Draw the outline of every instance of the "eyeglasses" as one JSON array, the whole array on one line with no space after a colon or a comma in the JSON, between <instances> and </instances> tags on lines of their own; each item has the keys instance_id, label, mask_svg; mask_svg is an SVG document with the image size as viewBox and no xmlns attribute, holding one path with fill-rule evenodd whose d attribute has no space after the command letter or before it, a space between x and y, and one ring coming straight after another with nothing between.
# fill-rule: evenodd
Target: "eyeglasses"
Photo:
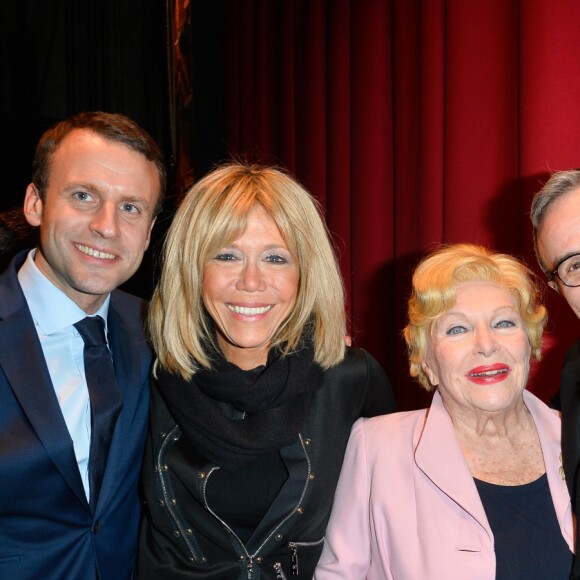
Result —
<instances>
[{"instance_id":1,"label":"eyeglasses","mask_svg":"<svg viewBox=\"0 0 580 580\"><path fill-rule=\"evenodd\" d=\"M553 281L557 276L564 285L570 287L580 287L580 252L566 257L557 264L554 270L547 274L549 281Z\"/></svg>"}]
</instances>

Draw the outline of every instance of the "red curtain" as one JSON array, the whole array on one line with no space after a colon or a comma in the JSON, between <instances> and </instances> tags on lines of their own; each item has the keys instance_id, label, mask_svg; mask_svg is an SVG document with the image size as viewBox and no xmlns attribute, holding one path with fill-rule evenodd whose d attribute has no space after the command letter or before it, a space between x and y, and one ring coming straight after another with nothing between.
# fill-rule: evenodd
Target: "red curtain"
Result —
<instances>
[{"instance_id":1,"label":"red curtain","mask_svg":"<svg viewBox=\"0 0 580 580\"><path fill-rule=\"evenodd\" d=\"M550 171L580 166L580 3L576 0L272 0L229 0L227 4L227 139L231 154L287 167L321 202L337 246L349 299L348 314L355 343L368 349L380 360L393 381L402 410L426 404L426 396L408 378L405 348L401 336L412 269L423 252L443 242L472 241L515 254L535 267L528 214L531 199ZM580 324L560 301L545 290L552 319L546 337L545 359L533 375L530 389L546 400L557 390L559 369L566 346L577 336Z\"/></svg>"}]
</instances>

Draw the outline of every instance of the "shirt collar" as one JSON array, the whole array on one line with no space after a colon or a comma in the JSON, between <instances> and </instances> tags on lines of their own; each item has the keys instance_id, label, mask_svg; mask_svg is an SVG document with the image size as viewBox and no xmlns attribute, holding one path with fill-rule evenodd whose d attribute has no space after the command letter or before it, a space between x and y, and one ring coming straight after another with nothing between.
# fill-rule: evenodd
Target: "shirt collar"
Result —
<instances>
[{"instance_id":1,"label":"shirt collar","mask_svg":"<svg viewBox=\"0 0 580 580\"><path fill-rule=\"evenodd\" d=\"M49 335L72 325L88 316L76 303L50 281L37 267L34 260L36 250L31 250L18 273L18 279L23 291L33 319L43 334ZM110 300L110 293L95 314L101 316L105 322L105 332L107 329L107 318Z\"/></svg>"}]
</instances>

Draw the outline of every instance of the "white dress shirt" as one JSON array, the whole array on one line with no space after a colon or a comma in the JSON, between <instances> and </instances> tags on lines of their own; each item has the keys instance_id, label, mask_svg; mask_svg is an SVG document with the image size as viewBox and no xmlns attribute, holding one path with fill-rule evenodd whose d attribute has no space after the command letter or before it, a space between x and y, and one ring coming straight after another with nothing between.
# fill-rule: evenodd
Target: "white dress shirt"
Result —
<instances>
[{"instance_id":1,"label":"white dress shirt","mask_svg":"<svg viewBox=\"0 0 580 580\"><path fill-rule=\"evenodd\" d=\"M31 250L18 273L18 278L35 324L48 369L61 410L72 441L87 500L90 496L89 478L88 469L91 427L89 394L85 376L83 355L84 341L73 325L88 316L76 303L44 276L34 262L35 250ZM95 314L103 317L107 329L107 316L110 299L110 294Z\"/></svg>"}]
</instances>

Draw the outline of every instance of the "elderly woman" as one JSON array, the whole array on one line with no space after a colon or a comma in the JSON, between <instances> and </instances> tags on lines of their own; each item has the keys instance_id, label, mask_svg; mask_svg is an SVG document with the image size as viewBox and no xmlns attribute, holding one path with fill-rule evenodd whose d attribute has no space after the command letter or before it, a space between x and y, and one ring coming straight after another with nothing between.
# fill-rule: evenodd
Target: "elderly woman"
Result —
<instances>
[{"instance_id":1,"label":"elderly woman","mask_svg":"<svg viewBox=\"0 0 580 580\"><path fill-rule=\"evenodd\" d=\"M411 373L428 391L436 390L429 409L358 421L352 429L322 556L315 575L316 580L345 579L455 580L532 579L567 580L572 562L573 528L570 502L561 467L559 416L526 390L531 356L538 361L546 315L528 269L512 257L491 252L479 246L463 244L443 248L420 262L414 274L405 337L408 345Z\"/></svg>"},{"instance_id":2,"label":"elderly woman","mask_svg":"<svg viewBox=\"0 0 580 580\"><path fill-rule=\"evenodd\" d=\"M351 427L357 418L394 410L393 393L379 364L366 351L346 347L343 286L327 232L313 198L289 176L273 168L232 164L214 170L191 189L176 214L166 240L162 275L151 305L150 328L157 359L152 398L151 426L144 468L144 486L147 503L140 548L138 577L156 579L263 579L292 577L311 578L322 549L323 539Z\"/></svg>"}]
</instances>

